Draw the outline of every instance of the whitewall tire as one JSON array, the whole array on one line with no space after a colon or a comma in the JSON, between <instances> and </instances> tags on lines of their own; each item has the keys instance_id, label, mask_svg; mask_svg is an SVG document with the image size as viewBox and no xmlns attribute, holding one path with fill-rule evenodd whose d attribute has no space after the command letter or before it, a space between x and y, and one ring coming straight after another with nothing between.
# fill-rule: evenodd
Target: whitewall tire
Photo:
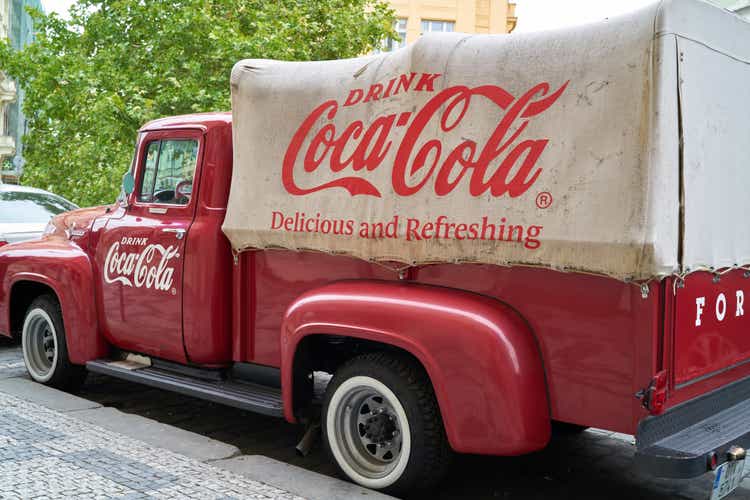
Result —
<instances>
[{"instance_id":1,"label":"whitewall tire","mask_svg":"<svg viewBox=\"0 0 750 500\"><path fill-rule=\"evenodd\" d=\"M411 436L405 410L393 392L381 382L371 377L356 376L348 379L338 386L331 397L325 423L330 449L337 463L348 477L360 485L374 489L384 489L395 483L402 475L408 463L411 449Z\"/></svg>"},{"instance_id":2,"label":"whitewall tire","mask_svg":"<svg viewBox=\"0 0 750 500\"><path fill-rule=\"evenodd\" d=\"M84 381L86 374L85 367L72 364L69 360L66 337L61 309L58 300L52 295L43 295L36 298L29 307L24 318L21 337L21 344L25 365L29 375L34 381L60 389L72 391L77 390Z\"/></svg>"},{"instance_id":3,"label":"whitewall tire","mask_svg":"<svg viewBox=\"0 0 750 500\"><path fill-rule=\"evenodd\" d=\"M28 311L24 320L22 335L22 350L25 364L28 372L32 379L41 383L46 383L53 377L58 361L59 351L57 343L57 334L52 320L44 309L37 307Z\"/></svg>"},{"instance_id":4,"label":"whitewall tire","mask_svg":"<svg viewBox=\"0 0 750 500\"><path fill-rule=\"evenodd\" d=\"M391 493L404 493L427 489L438 483L447 469L451 453L446 439L438 406L429 380L421 366L408 356L397 353L382 352L362 355L354 358L338 369L327 389L322 412L322 427L325 446L342 475L361 486Z\"/></svg>"}]
</instances>

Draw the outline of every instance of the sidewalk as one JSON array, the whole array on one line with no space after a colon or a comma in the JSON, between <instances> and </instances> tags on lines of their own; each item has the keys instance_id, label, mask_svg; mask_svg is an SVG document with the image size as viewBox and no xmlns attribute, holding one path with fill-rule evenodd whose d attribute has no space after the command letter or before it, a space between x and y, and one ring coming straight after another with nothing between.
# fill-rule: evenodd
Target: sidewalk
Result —
<instances>
[{"instance_id":1,"label":"sidewalk","mask_svg":"<svg viewBox=\"0 0 750 500\"><path fill-rule=\"evenodd\" d=\"M137 415L128 414L110 407L37 384L27 378L20 351L17 347L0 346L0 499L37 499L88 498L161 499L184 498L220 499L348 499L383 500L391 498L346 482L302 469L259 455L242 455L237 447Z\"/></svg>"},{"instance_id":2,"label":"sidewalk","mask_svg":"<svg viewBox=\"0 0 750 500\"><path fill-rule=\"evenodd\" d=\"M181 455L151 446L55 411L0 393L0 494L0 498L102 498L115 497L131 499L152 498L158 499L177 498L221 498L296 499L301 498L277 488L260 483Z\"/></svg>"}]
</instances>

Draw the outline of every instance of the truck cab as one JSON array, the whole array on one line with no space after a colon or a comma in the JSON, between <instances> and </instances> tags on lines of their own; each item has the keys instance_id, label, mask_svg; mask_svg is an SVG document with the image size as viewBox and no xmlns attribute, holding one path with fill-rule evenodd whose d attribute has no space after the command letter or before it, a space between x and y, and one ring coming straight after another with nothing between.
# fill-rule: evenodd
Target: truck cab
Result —
<instances>
[{"instance_id":1,"label":"truck cab","mask_svg":"<svg viewBox=\"0 0 750 500\"><path fill-rule=\"evenodd\" d=\"M96 219L92 232L90 252L102 283L96 290L101 331L108 341L122 349L145 354L174 362L221 365L232 361L231 342L231 296L232 254L220 227L225 214L232 168L231 147L231 114L216 114L161 120L147 124L139 133L133 172L135 190L121 203Z\"/></svg>"}]
</instances>

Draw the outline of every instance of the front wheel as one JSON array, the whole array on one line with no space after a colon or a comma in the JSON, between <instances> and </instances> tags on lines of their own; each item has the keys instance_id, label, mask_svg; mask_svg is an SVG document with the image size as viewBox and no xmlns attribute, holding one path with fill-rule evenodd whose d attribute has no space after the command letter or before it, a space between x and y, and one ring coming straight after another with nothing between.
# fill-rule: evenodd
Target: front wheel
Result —
<instances>
[{"instance_id":1,"label":"front wheel","mask_svg":"<svg viewBox=\"0 0 750 500\"><path fill-rule=\"evenodd\" d=\"M63 390L73 391L78 389L84 380L86 372L84 367L71 364L69 359L65 334L60 306L56 298L50 295L43 295L34 300L28 309L24 320L22 332L22 349L25 365L30 376L34 381Z\"/></svg>"},{"instance_id":2,"label":"front wheel","mask_svg":"<svg viewBox=\"0 0 750 500\"><path fill-rule=\"evenodd\" d=\"M438 483L447 469L451 453L444 431L440 412L429 380L420 366L405 356L387 353L374 353L359 356L349 361L338 370L329 385L323 405L322 424L324 442L341 473L351 480L365 487L395 493L428 489Z\"/></svg>"}]
</instances>

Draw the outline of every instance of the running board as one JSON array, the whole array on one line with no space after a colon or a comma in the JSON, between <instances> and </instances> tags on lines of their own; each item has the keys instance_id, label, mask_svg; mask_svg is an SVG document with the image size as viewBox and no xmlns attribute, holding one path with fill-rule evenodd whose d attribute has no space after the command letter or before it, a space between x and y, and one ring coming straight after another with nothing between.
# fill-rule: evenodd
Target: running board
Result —
<instances>
[{"instance_id":1,"label":"running board","mask_svg":"<svg viewBox=\"0 0 750 500\"><path fill-rule=\"evenodd\" d=\"M147 365L135 366L126 366L120 361L101 359L87 362L86 366L89 371L101 374L218 403L274 417L283 417L283 409L280 389L247 382L229 380L204 380Z\"/></svg>"}]
</instances>

